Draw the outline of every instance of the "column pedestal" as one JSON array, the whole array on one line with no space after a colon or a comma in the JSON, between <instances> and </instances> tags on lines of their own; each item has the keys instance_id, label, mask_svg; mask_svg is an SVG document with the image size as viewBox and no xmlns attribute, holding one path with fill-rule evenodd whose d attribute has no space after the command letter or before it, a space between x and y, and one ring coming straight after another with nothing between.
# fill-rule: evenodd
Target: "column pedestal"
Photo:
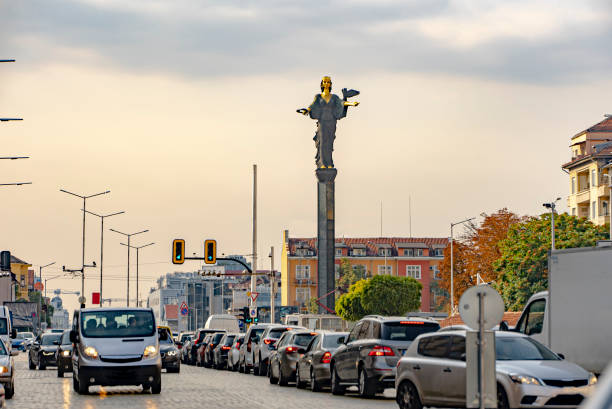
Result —
<instances>
[{"instance_id":1,"label":"column pedestal","mask_svg":"<svg viewBox=\"0 0 612 409\"><path fill-rule=\"evenodd\" d=\"M317 294L320 303L324 305L331 310L335 312L335 293L327 294L335 290L335 178L338 171L334 168L321 168L316 170L316 174L318 181L318 210L317 214L318 228L317 243L318 261L317 265L318 273L318 290ZM319 313L329 313L329 311L319 306Z\"/></svg>"}]
</instances>

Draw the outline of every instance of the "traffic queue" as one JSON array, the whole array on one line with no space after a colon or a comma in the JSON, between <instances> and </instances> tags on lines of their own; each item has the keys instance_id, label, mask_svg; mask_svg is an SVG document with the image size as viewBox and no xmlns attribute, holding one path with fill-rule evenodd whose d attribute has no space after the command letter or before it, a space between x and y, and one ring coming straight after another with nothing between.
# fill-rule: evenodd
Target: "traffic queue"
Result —
<instances>
[{"instance_id":1,"label":"traffic queue","mask_svg":"<svg viewBox=\"0 0 612 409\"><path fill-rule=\"evenodd\" d=\"M437 321L418 317L387 317L372 315L361 318L349 332L339 332L276 324L252 324L245 333L226 329L201 329L193 333L180 333L178 343L181 363L268 377L270 384L285 386L291 384L300 389L307 388L314 392L326 390L335 395L344 395L349 388L363 398L369 398L389 388L396 389L396 401L400 409L420 409L424 406L466 407L466 332L468 328L464 326L441 328ZM567 361L527 335L509 331L496 331L496 356L497 404L500 409L519 407L576 407L592 392L598 377L579 366Z\"/></svg>"}]
</instances>

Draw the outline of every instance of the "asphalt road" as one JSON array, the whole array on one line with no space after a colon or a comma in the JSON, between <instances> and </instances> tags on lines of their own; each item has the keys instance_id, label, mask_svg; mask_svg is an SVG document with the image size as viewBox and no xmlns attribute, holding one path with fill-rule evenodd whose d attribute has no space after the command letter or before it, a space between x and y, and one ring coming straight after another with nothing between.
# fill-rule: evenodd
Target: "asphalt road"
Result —
<instances>
[{"instance_id":1,"label":"asphalt road","mask_svg":"<svg viewBox=\"0 0 612 409\"><path fill-rule=\"evenodd\" d=\"M394 409L398 407L394 400L394 390L389 390L373 399L362 399L350 393L345 396L334 396L327 392L314 393L307 390L299 390L293 386L283 387L269 384L268 378L183 365L180 374L162 374L162 391L160 395L143 394L140 387L90 388L91 395L82 396L73 391L71 374L66 374L64 378L58 378L56 368L50 367L43 371L27 369L27 356L22 352L15 359L16 371L16 390L14 398L7 401L7 408L32 409L37 408L54 409L82 408L87 409L105 408L156 409L178 408L261 409L266 408L291 409L295 408L334 409L364 409L381 408Z\"/></svg>"}]
</instances>

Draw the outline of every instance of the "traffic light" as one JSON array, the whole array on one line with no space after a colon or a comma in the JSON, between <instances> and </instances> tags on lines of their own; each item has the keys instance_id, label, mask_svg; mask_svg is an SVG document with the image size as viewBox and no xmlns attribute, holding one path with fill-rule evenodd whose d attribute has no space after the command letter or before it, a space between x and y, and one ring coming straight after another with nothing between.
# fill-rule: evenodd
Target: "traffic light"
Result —
<instances>
[{"instance_id":1,"label":"traffic light","mask_svg":"<svg viewBox=\"0 0 612 409\"><path fill-rule=\"evenodd\" d=\"M254 324L257 324L259 320L258 313L259 315L259 309L257 309L257 314L256 316L252 318Z\"/></svg>"},{"instance_id":2,"label":"traffic light","mask_svg":"<svg viewBox=\"0 0 612 409\"><path fill-rule=\"evenodd\" d=\"M0 270L3 271L11 271L11 255L10 251L1 251L0 254Z\"/></svg>"},{"instance_id":3,"label":"traffic light","mask_svg":"<svg viewBox=\"0 0 612 409\"><path fill-rule=\"evenodd\" d=\"M216 257L217 245L216 240L205 240L204 247L204 255L205 263L208 264L216 264L217 255Z\"/></svg>"},{"instance_id":4,"label":"traffic light","mask_svg":"<svg viewBox=\"0 0 612 409\"><path fill-rule=\"evenodd\" d=\"M185 240L181 239L175 239L173 242L173 247L172 260L173 264L183 264L185 259Z\"/></svg>"},{"instance_id":5,"label":"traffic light","mask_svg":"<svg viewBox=\"0 0 612 409\"><path fill-rule=\"evenodd\" d=\"M248 307L244 307L240 310L239 317L238 315L239 320L246 324L249 316L249 311Z\"/></svg>"}]
</instances>

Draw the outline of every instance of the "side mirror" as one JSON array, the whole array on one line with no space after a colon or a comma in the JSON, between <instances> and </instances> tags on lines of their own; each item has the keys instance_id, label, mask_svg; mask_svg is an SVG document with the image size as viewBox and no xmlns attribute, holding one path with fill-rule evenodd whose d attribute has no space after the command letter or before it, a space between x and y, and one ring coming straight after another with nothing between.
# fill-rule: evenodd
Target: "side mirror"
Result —
<instances>
[{"instance_id":1,"label":"side mirror","mask_svg":"<svg viewBox=\"0 0 612 409\"><path fill-rule=\"evenodd\" d=\"M12 349L10 355L13 356L17 356L19 355L19 351L15 349Z\"/></svg>"},{"instance_id":2,"label":"side mirror","mask_svg":"<svg viewBox=\"0 0 612 409\"><path fill-rule=\"evenodd\" d=\"M338 339L338 344L344 344L346 339L347 338L343 336Z\"/></svg>"},{"instance_id":3,"label":"side mirror","mask_svg":"<svg viewBox=\"0 0 612 409\"><path fill-rule=\"evenodd\" d=\"M556 355L558 356L563 360L565 360L565 355L561 353L557 353Z\"/></svg>"},{"instance_id":4,"label":"side mirror","mask_svg":"<svg viewBox=\"0 0 612 409\"><path fill-rule=\"evenodd\" d=\"M13 339L17 338L17 330L14 328L12 328L11 332L11 336L9 336Z\"/></svg>"},{"instance_id":5,"label":"side mirror","mask_svg":"<svg viewBox=\"0 0 612 409\"><path fill-rule=\"evenodd\" d=\"M257 344L257 342L258 344L260 340L259 336L254 336L256 337L252 338L252 342Z\"/></svg>"},{"instance_id":6,"label":"side mirror","mask_svg":"<svg viewBox=\"0 0 612 409\"><path fill-rule=\"evenodd\" d=\"M509 327L507 321L502 321L499 325L499 330L502 331L509 331Z\"/></svg>"},{"instance_id":7,"label":"side mirror","mask_svg":"<svg viewBox=\"0 0 612 409\"><path fill-rule=\"evenodd\" d=\"M75 330L71 330L69 336L69 340L70 338L71 343L76 343L78 342L77 331Z\"/></svg>"}]
</instances>

